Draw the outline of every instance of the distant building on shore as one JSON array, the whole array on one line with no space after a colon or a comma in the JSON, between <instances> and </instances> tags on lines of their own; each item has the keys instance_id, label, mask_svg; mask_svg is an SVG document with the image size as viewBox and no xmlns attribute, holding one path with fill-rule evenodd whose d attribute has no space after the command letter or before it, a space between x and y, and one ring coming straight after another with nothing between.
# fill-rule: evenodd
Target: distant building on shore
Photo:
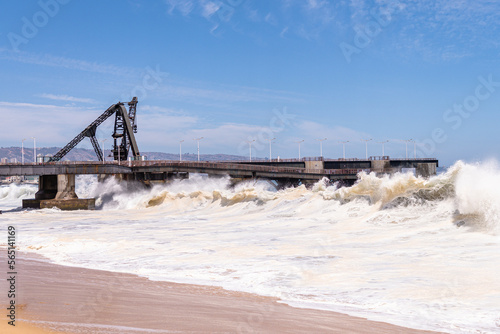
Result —
<instances>
[{"instance_id":1,"label":"distant building on shore","mask_svg":"<svg viewBox=\"0 0 500 334\"><path fill-rule=\"evenodd\" d=\"M18 184L22 183L29 184L38 184L39 180L39 176L8 176L6 177L0 177L0 184L9 184L13 183Z\"/></svg>"}]
</instances>

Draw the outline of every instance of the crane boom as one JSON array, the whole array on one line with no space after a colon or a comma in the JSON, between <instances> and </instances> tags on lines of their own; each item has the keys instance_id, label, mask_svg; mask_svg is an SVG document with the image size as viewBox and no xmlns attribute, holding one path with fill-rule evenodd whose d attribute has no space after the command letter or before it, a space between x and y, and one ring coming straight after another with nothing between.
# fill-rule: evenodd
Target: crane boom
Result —
<instances>
[{"instance_id":1,"label":"crane boom","mask_svg":"<svg viewBox=\"0 0 500 334\"><path fill-rule=\"evenodd\" d=\"M86 137L89 137L93 146L99 161L103 161L104 159L103 153L96 137L96 128L114 114L116 115L115 126L115 132L113 135L115 138L115 154L117 150L116 143L116 137L123 137L121 146L122 150L122 159L126 160L128 155L128 151L131 146L134 159L138 159L140 156L139 150L134 136L135 119L135 108L137 103L137 99L135 96L132 101L128 103L130 107L133 118L132 124L125 107L121 102L112 105L102 114L65 146L49 159L49 161L59 161L75 147ZM117 133L117 124L119 118L120 122L121 133Z\"/></svg>"}]
</instances>

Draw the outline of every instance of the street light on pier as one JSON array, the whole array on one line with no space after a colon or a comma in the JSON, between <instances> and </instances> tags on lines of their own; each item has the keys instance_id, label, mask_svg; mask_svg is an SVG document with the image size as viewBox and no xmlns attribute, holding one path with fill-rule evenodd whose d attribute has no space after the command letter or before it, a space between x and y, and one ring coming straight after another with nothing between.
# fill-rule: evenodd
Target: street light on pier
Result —
<instances>
[{"instance_id":1,"label":"street light on pier","mask_svg":"<svg viewBox=\"0 0 500 334\"><path fill-rule=\"evenodd\" d=\"M27 139L25 138L23 139L22 140L22 148L21 152L22 154L22 164L24 164L24 141Z\"/></svg>"},{"instance_id":2,"label":"street light on pier","mask_svg":"<svg viewBox=\"0 0 500 334\"><path fill-rule=\"evenodd\" d=\"M413 142L414 146L414 159L416 159L416 141L412 139L411 141Z\"/></svg>"},{"instance_id":3,"label":"street light on pier","mask_svg":"<svg viewBox=\"0 0 500 334\"><path fill-rule=\"evenodd\" d=\"M182 142L184 142L184 140L180 140L179 143L179 161L182 161Z\"/></svg>"},{"instance_id":4,"label":"street light on pier","mask_svg":"<svg viewBox=\"0 0 500 334\"><path fill-rule=\"evenodd\" d=\"M385 144L386 143L390 141L386 140L385 141L377 142L376 143L382 144L382 156L385 156L384 146Z\"/></svg>"},{"instance_id":5,"label":"street light on pier","mask_svg":"<svg viewBox=\"0 0 500 334\"><path fill-rule=\"evenodd\" d=\"M343 144L343 159L345 159L345 144L349 142L350 141L341 141L339 142Z\"/></svg>"},{"instance_id":6,"label":"street light on pier","mask_svg":"<svg viewBox=\"0 0 500 334\"><path fill-rule=\"evenodd\" d=\"M106 139L101 139L102 153L103 160L102 163L104 164L106 156L105 153L105 147L104 143L108 140Z\"/></svg>"},{"instance_id":7,"label":"street light on pier","mask_svg":"<svg viewBox=\"0 0 500 334\"><path fill-rule=\"evenodd\" d=\"M34 158L34 163L36 163L36 139L35 137L31 137L34 141L34 154L33 152Z\"/></svg>"},{"instance_id":8,"label":"street light on pier","mask_svg":"<svg viewBox=\"0 0 500 334\"><path fill-rule=\"evenodd\" d=\"M320 142L320 156L323 157L322 148L322 142L328 139L326 138L322 138L324 139L315 139Z\"/></svg>"},{"instance_id":9,"label":"street light on pier","mask_svg":"<svg viewBox=\"0 0 500 334\"><path fill-rule=\"evenodd\" d=\"M269 141L269 159L271 162L272 158L272 142L277 138L273 138L271 139L266 139L264 140Z\"/></svg>"},{"instance_id":10,"label":"street light on pier","mask_svg":"<svg viewBox=\"0 0 500 334\"><path fill-rule=\"evenodd\" d=\"M368 160L367 145L368 142L372 140L373 139L362 139L360 140L365 142L365 156L366 160Z\"/></svg>"},{"instance_id":11,"label":"street light on pier","mask_svg":"<svg viewBox=\"0 0 500 334\"><path fill-rule=\"evenodd\" d=\"M200 161L200 157L199 144L200 140L204 138L205 137L202 137L198 138L192 139L197 141L197 148L198 162Z\"/></svg>"},{"instance_id":12,"label":"street light on pier","mask_svg":"<svg viewBox=\"0 0 500 334\"><path fill-rule=\"evenodd\" d=\"M249 153L250 163L252 160L252 142L255 142L255 140L250 140L252 141L247 141L245 142L249 144Z\"/></svg>"},{"instance_id":13,"label":"street light on pier","mask_svg":"<svg viewBox=\"0 0 500 334\"><path fill-rule=\"evenodd\" d=\"M305 141L303 140L299 140L301 141L297 141L294 143L298 143L298 155L300 161L301 158L301 148L300 150L301 146L301 143Z\"/></svg>"},{"instance_id":14,"label":"street light on pier","mask_svg":"<svg viewBox=\"0 0 500 334\"><path fill-rule=\"evenodd\" d=\"M408 142L411 142L412 140L413 139L409 139L407 140L403 140L401 141L405 142L406 152L406 159L408 159Z\"/></svg>"}]
</instances>

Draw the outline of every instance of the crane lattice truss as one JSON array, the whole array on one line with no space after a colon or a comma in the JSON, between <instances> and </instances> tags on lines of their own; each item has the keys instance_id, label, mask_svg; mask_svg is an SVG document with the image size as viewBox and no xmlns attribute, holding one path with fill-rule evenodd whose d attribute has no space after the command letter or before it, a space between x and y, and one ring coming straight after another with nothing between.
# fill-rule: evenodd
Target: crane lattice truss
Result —
<instances>
[{"instance_id":1,"label":"crane lattice truss","mask_svg":"<svg viewBox=\"0 0 500 334\"><path fill-rule=\"evenodd\" d=\"M86 137L89 137L99 161L103 161L104 157L96 136L96 131L97 127L114 114L115 120L114 131L112 135L114 139L114 143L112 151L115 160L127 160L130 147L132 150L132 155L133 159L139 159L140 155L134 133L137 133L136 116L137 97L133 97L132 101L128 102L129 109L128 114L126 108L123 103L119 102L111 106L71 141L51 158L49 161L59 161L75 147Z\"/></svg>"}]
</instances>

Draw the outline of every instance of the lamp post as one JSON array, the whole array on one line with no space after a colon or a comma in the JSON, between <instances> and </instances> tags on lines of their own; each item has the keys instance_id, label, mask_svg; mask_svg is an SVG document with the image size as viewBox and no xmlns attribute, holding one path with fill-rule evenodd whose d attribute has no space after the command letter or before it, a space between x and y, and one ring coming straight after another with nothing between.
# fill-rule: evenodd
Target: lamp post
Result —
<instances>
[{"instance_id":1,"label":"lamp post","mask_svg":"<svg viewBox=\"0 0 500 334\"><path fill-rule=\"evenodd\" d=\"M300 161L301 158L301 148L300 150L301 146L301 143L305 141L303 140L299 140L301 141L296 141L297 144L298 142L298 155Z\"/></svg>"},{"instance_id":2,"label":"lamp post","mask_svg":"<svg viewBox=\"0 0 500 334\"><path fill-rule=\"evenodd\" d=\"M360 140L365 142L365 159L368 160L367 146L368 142L372 140L373 139L362 139Z\"/></svg>"},{"instance_id":3,"label":"lamp post","mask_svg":"<svg viewBox=\"0 0 500 334\"><path fill-rule=\"evenodd\" d=\"M272 158L272 142L277 138L273 138L271 139L264 139L268 141L269 141L269 159L271 162Z\"/></svg>"},{"instance_id":4,"label":"lamp post","mask_svg":"<svg viewBox=\"0 0 500 334\"><path fill-rule=\"evenodd\" d=\"M36 163L36 139L35 137L31 137L34 141L34 154L33 152L34 156L34 163Z\"/></svg>"},{"instance_id":5,"label":"lamp post","mask_svg":"<svg viewBox=\"0 0 500 334\"><path fill-rule=\"evenodd\" d=\"M198 162L200 161L200 157L199 144L200 140L204 138L205 137L200 137L198 138L192 139L197 141L197 148Z\"/></svg>"},{"instance_id":6,"label":"lamp post","mask_svg":"<svg viewBox=\"0 0 500 334\"><path fill-rule=\"evenodd\" d=\"M350 141L341 141L339 142L343 144L343 159L345 159L345 144L349 142Z\"/></svg>"},{"instance_id":7,"label":"lamp post","mask_svg":"<svg viewBox=\"0 0 500 334\"><path fill-rule=\"evenodd\" d=\"M326 138L322 138L324 139L315 139L320 142L320 156L323 157L322 150L322 142L328 139Z\"/></svg>"},{"instance_id":8,"label":"lamp post","mask_svg":"<svg viewBox=\"0 0 500 334\"><path fill-rule=\"evenodd\" d=\"M250 140L252 141L247 141L245 142L249 144L249 153L250 163L252 160L252 142L255 142L255 140Z\"/></svg>"},{"instance_id":9,"label":"lamp post","mask_svg":"<svg viewBox=\"0 0 500 334\"><path fill-rule=\"evenodd\" d=\"M22 157L22 164L24 164L24 141L27 139L23 138L25 139L22 139L22 151L21 149Z\"/></svg>"},{"instance_id":10,"label":"lamp post","mask_svg":"<svg viewBox=\"0 0 500 334\"><path fill-rule=\"evenodd\" d=\"M389 142L388 140L384 140L386 141L376 142L382 144L382 156L386 156L385 155L384 147L385 143Z\"/></svg>"},{"instance_id":11,"label":"lamp post","mask_svg":"<svg viewBox=\"0 0 500 334\"><path fill-rule=\"evenodd\" d=\"M184 140L180 140L179 143L179 161L182 161L182 142L184 142Z\"/></svg>"},{"instance_id":12,"label":"lamp post","mask_svg":"<svg viewBox=\"0 0 500 334\"><path fill-rule=\"evenodd\" d=\"M407 140L403 140L401 141L405 142L406 152L406 159L408 159L408 142L411 142L412 140L413 139L409 139Z\"/></svg>"},{"instance_id":13,"label":"lamp post","mask_svg":"<svg viewBox=\"0 0 500 334\"><path fill-rule=\"evenodd\" d=\"M105 147L104 142L108 140L106 139L101 139L102 152L103 158L103 159L102 163L104 164L106 155L105 154Z\"/></svg>"}]
</instances>

